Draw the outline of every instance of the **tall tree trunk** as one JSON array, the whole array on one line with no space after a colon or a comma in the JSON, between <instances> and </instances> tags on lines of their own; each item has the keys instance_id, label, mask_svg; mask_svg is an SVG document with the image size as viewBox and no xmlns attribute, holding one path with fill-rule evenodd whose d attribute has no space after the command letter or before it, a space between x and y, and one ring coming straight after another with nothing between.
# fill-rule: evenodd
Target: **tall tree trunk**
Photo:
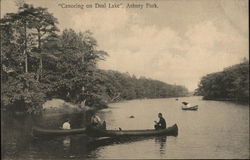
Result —
<instances>
[{"instance_id":1,"label":"tall tree trunk","mask_svg":"<svg viewBox=\"0 0 250 160\"><path fill-rule=\"evenodd\" d=\"M43 72L43 65L42 54L40 57L40 79L41 79Z\"/></svg>"},{"instance_id":2,"label":"tall tree trunk","mask_svg":"<svg viewBox=\"0 0 250 160\"><path fill-rule=\"evenodd\" d=\"M41 50L41 35L39 27L37 30L38 32L38 53L40 54L39 61L39 66L37 78L38 82L40 80L42 76L42 72L43 64Z\"/></svg>"},{"instance_id":3,"label":"tall tree trunk","mask_svg":"<svg viewBox=\"0 0 250 160\"><path fill-rule=\"evenodd\" d=\"M25 60L25 73L28 73L28 60L27 47L27 38L26 31L27 33L26 21L24 27L24 33L25 31L24 35L25 33L25 46L24 50Z\"/></svg>"},{"instance_id":4,"label":"tall tree trunk","mask_svg":"<svg viewBox=\"0 0 250 160\"><path fill-rule=\"evenodd\" d=\"M28 56L26 52L27 51L24 51L25 57L25 73L28 73Z\"/></svg>"}]
</instances>

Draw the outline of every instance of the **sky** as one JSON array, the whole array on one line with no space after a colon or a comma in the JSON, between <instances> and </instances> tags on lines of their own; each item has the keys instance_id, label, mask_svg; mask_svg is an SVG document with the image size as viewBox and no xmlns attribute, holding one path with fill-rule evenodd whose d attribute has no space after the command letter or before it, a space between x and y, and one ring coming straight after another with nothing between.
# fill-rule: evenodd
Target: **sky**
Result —
<instances>
[{"instance_id":1,"label":"sky","mask_svg":"<svg viewBox=\"0 0 250 160\"><path fill-rule=\"evenodd\" d=\"M222 71L226 67L239 63L246 57L248 60L249 48L248 44L249 38L248 23L248 4L247 0L91 0L25 0L25 2L32 4L36 7L40 6L45 7L58 19L61 31L66 28L71 28L77 31L84 31L88 30L92 31L98 43L98 49L108 52L109 56L103 61L98 64L99 68L115 70L122 72L127 72L138 77L143 76L149 78L156 79L171 84L182 85L186 87L191 91L196 89L202 76L214 72ZM1 0L1 17L6 13L17 11L16 0ZM95 8L95 3L102 4L115 3L119 4L122 3L122 8ZM92 4L94 8L62 8L60 4L75 5L81 5ZM144 6L144 9L134 8L125 8L129 4L140 4ZM156 4L159 8L145 8L146 3Z\"/></svg>"}]
</instances>

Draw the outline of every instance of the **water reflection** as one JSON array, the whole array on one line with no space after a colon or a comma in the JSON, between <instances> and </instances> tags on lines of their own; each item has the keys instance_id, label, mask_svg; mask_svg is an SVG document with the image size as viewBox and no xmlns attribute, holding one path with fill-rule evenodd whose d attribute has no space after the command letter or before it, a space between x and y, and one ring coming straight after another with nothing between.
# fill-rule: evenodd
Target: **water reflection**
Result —
<instances>
[{"instance_id":1,"label":"water reflection","mask_svg":"<svg viewBox=\"0 0 250 160\"><path fill-rule=\"evenodd\" d=\"M160 145L160 149L159 150L161 155L164 155L166 152L166 146L167 140L167 136L160 136L155 138L155 143Z\"/></svg>"},{"instance_id":2,"label":"water reflection","mask_svg":"<svg viewBox=\"0 0 250 160\"><path fill-rule=\"evenodd\" d=\"M147 137L122 138L103 137L99 138L92 138L85 135L74 135L70 136L55 137L45 138L41 138L34 140L31 147L34 152L35 153L36 153L38 157L42 157L46 158L47 156L57 158L85 158L89 157L93 158L97 155L91 153L93 152L92 151L96 150L100 147L119 144L127 143L131 143L133 142L147 139ZM148 137L151 138L153 137Z\"/></svg>"},{"instance_id":3,"label":"water reflection","mask_svg":"<svg viewBox=\"0 0 250 160\"><path fill-rule=\"evenodd\" d=\"M17 116L11 113L5 113L0 115L3 121L2 120L1 127L2 128L1 135L5 138L1 138L1 142L2 146L1 149L3 158L4 157L8 156L13 158L15 157L19 157L29 146L29 144L31 140L30 132L33 121L32 117L28 116L21 115Z\"/></svg>"},{"instance_id":4,"label":"water reflection","mask_svg":"<svg viewBox=\"0 0 250 160\"><path fill-rule=\"evenodd\" d=\"M69 150L70 145L71 141L71 138L68 136L66 136L63 140L64 151L65 150Z\"/></svg>"},{"instance_id":5,"label":"water reflection","mask_svg":"<svg viewBox=\"0 0 250 160\"><path fill-rule=\"evenodd\" d=\"M48 157L46 156L57 158L66 158L81 157L85 158L88 152L87 146L88 138L84 135L75 135L73 136L67 136L48 138L40 138L33 141L32 146L33 150L37 153L35 154L39 154L38 157Z\"/></svg>"}]
</instances>

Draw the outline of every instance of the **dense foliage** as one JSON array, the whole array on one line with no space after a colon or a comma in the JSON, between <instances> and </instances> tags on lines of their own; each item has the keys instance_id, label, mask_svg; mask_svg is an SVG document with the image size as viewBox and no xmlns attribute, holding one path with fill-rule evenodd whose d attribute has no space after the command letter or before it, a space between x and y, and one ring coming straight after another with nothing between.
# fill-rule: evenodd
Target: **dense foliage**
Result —
<instances>
[{"instance_id":1,"label":"dense foliage","mask_svg":"<svg viewBox=\"0 0 250 160\"><path fill-rule=\"evenodd\" d=\"M159 81L143 78L137 78L128 74L124 74L114 71L107 71L98 69L97 66L98 61L103 60L109 55L105 51L97 50L97 42L90 31L80 32L78 33L71 29L65 29L60 34L57 26L58 22L56 18L44 8L40 7L36 8L28 4L20 5L17 13L7 13L1 20L1 52L2 66L1 64L2 78L1 103L5 108L9 109L26 111L30 113L40 113L42 104L47 100L56 97L75 103L80 103L84 101L86 105L100 107L105 107L108 102L113 102L125 99L146 98L158 98L178 96L185 96L187 93L187 88L180 86L170 85Z\"/></svg>"},{"instance_id":2,"label":"dense foliage","mask_svg":"<svg viewBox=\"0 0 250 160\"><path fill-rule=\"evenodd\" d=\"M240 101L245 102L249 102L249 62L250 61L246 60L245 61L241 63L224 69L222 72L212 73L205 76L201 79L198 89L196 91L196 95L202 95L204 99L225 100Z\"/></svg>"},{"instance_id":3,"label":"dense foliage","mask_svg":"<svg viewBox=\"0 0 250 160\"><path fill-rule=\"evenodd\" d=\"M160 81L156 80L149 79L144 77L137 78L136 76L132 75L132 76L128 73L120 73L116 71L109 70L107 71L103 70L99 70L94 74L96 84L98 84L99 92L100 90L99 95L103 95L103 97L106 97L106 101L110 101L112 102L122 100L136 99L147 98L163 98L179 96L185 96L188 94L188 90L185 87L176 85L170 85Z\"/></svg>"}]
</instances>

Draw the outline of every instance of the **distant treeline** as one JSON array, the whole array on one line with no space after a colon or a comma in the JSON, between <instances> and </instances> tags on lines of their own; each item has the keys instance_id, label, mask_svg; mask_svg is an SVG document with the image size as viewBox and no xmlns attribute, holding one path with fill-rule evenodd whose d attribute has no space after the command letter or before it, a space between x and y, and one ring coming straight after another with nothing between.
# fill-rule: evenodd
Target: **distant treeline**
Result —
<instances>
[{"instance_id":1,"label":"distant treeline","mask_svg":"<svg viewBox=\"0 0 250 160\"><path fill-rule=\"evenodd\" d=\"M28 4L19 4L18 13L7 13L1 20L1 57L2 63L1 68L2 76L1 103L4 108L9 109L24 111L31 113L40 113L42 104L47 100L56 97L75 103L85 102L86 105L100 107L106 107L107 102L115 102L121 100L125 100L139 98L161 98L177 96L185 96L188 92L186 88L182 86L171 85L155 80L144 78L137 78L126 73L121 73L114 71L108 71L97 69L97 61L104 60L108 53L97 49L97 42L90 31L80 32L78 33L71 29L65 29L60 34L57 26L58 22L56 18L44 8L40 7L34 7Z\"/></svg>"},{"instance_id":2,"label":"distant treeline","mask_svg":"<svg viewBox=\"0 0 250 160\"><path fill-rule=\"evenodd\" d=\"M249 104L249 60L245 59L242 63L226 68L221 72L212 73L205 76L201 79L198 89L197 89L195 94L198 95L202 95L204 99L209 100L227 100L231 101L248 102Z\"/></svg>"},{"instance_id":3,"label":"distant treeline","mask_svg":"<svg viewBox=\"0 0 250 160\"><path fill-rule=\"evenodd\" d=\"M131 99L152 98L162 98L180 96L185 96L188 94L188 90L183 86L173 85L167 84L163 82L157 80L149 79L144 77L136 78L136 76L132 75L132 76L128 73L120 73L116 71L107 70L109 71L101 70L99 70L98 73L99 73L101 78L98 80L100 81L102 86L105 87L105 94L109 96L111 102L112 101L116 101L120 99L124 99L128 100Z\"/></svg>"}]
</instances>

